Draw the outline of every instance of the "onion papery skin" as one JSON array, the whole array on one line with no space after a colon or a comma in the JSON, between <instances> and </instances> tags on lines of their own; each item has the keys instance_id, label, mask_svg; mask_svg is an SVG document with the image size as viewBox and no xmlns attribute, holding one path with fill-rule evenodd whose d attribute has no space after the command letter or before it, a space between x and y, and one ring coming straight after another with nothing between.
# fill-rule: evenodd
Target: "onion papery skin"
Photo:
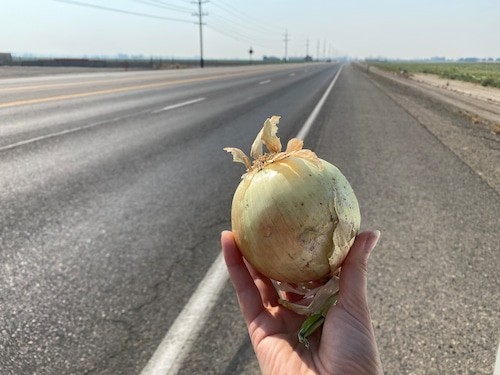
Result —
<instances>
[{"instance_id":1,"label":"onion papery skin","mask_svg":"<svg viewBox=\"0 0 500 375\"><path fill-rule=\"evenodd\" d=\"M249 171L243 177L233 197L231 217L232 227L236 242L243 255L260 273L274 280L294 284L312 281L325 282L337 271L348 252L360 227L360 215L358 202L350 185L340 170L325 160L319 159L324 168L320 169L317 164L305 158L290 156L283 159Z\"/></svg>"}]
</instances>

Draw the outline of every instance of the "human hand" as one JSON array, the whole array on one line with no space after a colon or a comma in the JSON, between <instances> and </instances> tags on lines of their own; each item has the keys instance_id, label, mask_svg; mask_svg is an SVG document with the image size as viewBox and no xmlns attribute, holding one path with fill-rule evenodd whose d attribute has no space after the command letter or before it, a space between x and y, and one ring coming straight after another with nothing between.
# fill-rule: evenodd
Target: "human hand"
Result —
<instances>
[{"instance_id":1,"label":"human hand","mask_svg":"<svg viewBox=\"0 0 500 375\"><path fill-rule=\"evenodd\" d=\"M256 271L242 256L234 240L232 232L224 230L221 237L222 248L230 277L236 292L242 313L246 322L252 344L263 374L383 374L367 302L367 259L379 239L380 232L365 232L358 235L342 266L337 304L329 309L322 329L309 336L310 346L308 350L298 341L297 333L306 318L289 310L278 303L279 296L271 280Z\"/></svg>"}]
</instances>

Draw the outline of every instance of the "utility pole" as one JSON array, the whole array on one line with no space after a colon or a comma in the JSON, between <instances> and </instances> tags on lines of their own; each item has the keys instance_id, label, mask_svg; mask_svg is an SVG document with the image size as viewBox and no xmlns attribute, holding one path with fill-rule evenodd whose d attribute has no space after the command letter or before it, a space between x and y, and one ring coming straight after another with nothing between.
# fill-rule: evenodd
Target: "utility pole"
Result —
<instances>
[{"instance_id":1,"label":"utility pole","mask_svg":"<svg viewBox=\"0 0 500 375\"><path fill-rule=\"evenodd\" d=\"M200 67L202 68L204 67L203 48L203 16L209 15L207 13L203 13L202 10L202 4L208 2L208 0L204 1L200 0L197 1L198 7L198 11L197 13L193 13L193 16L198 16L200 21L196 23L199 24L200 47Z\"/></svg>"},{"instance_id":2,"label":"utility pole","mask_svg":"<svg viewBox=\"0 0 500 375\"><path fill-rule=\"evenodd\" d=\"M309 56L309 38L307 38L306 43L306 60L308 60Z\"/></svg>"},{"instance_id":3,"label":"utility pole","mask_svg":"<svg viewBox=\"0 0 500 375\"><path fill-rule=\"evenodd\" d=\"M289 38L289 33L288 35L287 30L285 30L285 40L284 38L285 46L285 61L289 60L288 59L288 43L290 39Z\"/></svg>"},{"instance_id":4,"label":"utility pole","mask_svg":"<svg viewBox=\"0 0 500 375\"><path fill-rule=\"evenodd\" d=\"M317 59L316 59L319 63L320 58L319 57L320 46L320 42L318 39L317 44Z\"/></svg>"}]
</instances>

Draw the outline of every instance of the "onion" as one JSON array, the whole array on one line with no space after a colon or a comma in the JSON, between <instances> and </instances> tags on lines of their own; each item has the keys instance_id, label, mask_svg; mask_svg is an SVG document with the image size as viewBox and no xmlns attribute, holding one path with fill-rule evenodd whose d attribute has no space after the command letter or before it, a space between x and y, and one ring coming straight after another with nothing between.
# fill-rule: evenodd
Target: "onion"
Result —
<instances>
[{"instance_id":1,"label":"onion","mask_svg":"<svg viewBox=\"0 0 500 375\"><path fill-rule=\"evenodd\" d=\"M252 146L250 155L254 158L253 163L241 150L234 148L224 148L232 153L234 161L244 163L247 169L233 197L231 216L232 228L236 243L246 260L262 274L275 281L281 290L303 295L303 300L295 304L285 300L279 301L286 307L298 313L310 316L299 333L299 340L307 345L306 336L310 334L309 330L321 325L327 310L336 300L340 267L354 241L360 227L360 213L357 199L345 176L333 165L319 158L310 150L302 149L303 141L295 138L290 140L284 153L277 133L280 116L274 116L267 119ZM269 152L264 152L264 144Z\"/></svg>"}]
</instances>

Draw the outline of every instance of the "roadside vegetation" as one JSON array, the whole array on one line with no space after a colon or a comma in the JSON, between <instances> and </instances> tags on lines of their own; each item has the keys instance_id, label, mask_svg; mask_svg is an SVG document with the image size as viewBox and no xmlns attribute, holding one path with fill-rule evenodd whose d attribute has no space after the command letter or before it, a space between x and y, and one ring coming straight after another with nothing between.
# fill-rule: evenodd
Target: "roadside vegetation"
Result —
<instances>
[{"instance_id":1,"label":"roadside vegetation","mask_svg":"<svg viewBox=\"0 0 500 375\"><path fill-rule=\"evenodd\" d=\"M436 63L414 62L370 62L370 64L380 68L398 72L410 73L421 73L434 74L446 79L464 81L481 84L482 86L486 86L500 88L500 63L496 62L473 63L449 62Z\"/></svg>"}]
</instances>

